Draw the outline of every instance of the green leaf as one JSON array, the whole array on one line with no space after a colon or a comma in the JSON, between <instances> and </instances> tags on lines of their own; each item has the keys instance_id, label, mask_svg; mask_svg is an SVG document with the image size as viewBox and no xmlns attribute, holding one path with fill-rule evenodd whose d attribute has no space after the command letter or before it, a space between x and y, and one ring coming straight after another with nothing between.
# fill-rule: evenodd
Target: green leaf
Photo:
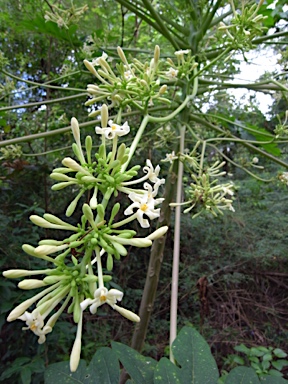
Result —
<instances>
[{"instance_id":1,"label":"green leaf","mask_svg":"<svg viewBox=\"0 0 288 384\"><path fill-rule=\"evenodd\" d=\"M247 348L244 344L240 344L240 345L234 347L234 350L240 352L244 353L244 354L248 355L250 351L249 348Z\"/></svg>"},{"instance_id":2,"label":"green leaf","mask_svg":"<svg viewBox=\"0 0 288 384\"><path fill-rule=\"evenodd\" d=\"M133 349L123 344L116 342L112 342L112 350L114 351L126 370L129 374L134 382L138 384L151 384L153 381L154 370L157 363L154 359L147 357L142 356L142 355Z\"/></svg>"},{"instance_id":3,"label":"green leaf","mask_svg":"<svg viewBox=\"0 0 288 384\"><path fill-rule=\"evenodd\" d=\"M215 384L219 377L217 365L211 353L209 346L205 340L194 328L186 326L179 333L172 345L173 354L177 362L181 367L181 373L182 383L201 384Z\"/></svg>"},{"instance_id":4,"label":"green leaf","mask_svg":"<svg viewBox=\"0 0 288 384\"><path fill-rule=\"evenodd\" d=\"M31 382L31 378L32 372L30 368L26 366L21 370L20 377L21 375L21 378L22 384L30 384Z\"/></svg>"},{"instance_id":5,"label":"green leaf","mask_svg":"<svg viewBox=\"0 0 288 384\"><path fill-rule=\"evenodd\" d=\"M230 371L230 372L226 378L225 383L226 384L260 384L260 382L257 375L253 369L248 367L237 367Z\"/></svg>"},{"instance_id":6,"label":"green leaf","mask_svg":"<svg viewBox=\"0 0 288 384\"><path fill-rule=\"evenodd\" d=\"M168 359L164 357L160 360L155 369L154 376L154 384L182 384L181 377L181 370Z\"/></svg>"},{"instance_id":7,"label":"green leaf","mask_svg":"<svg viewBox=\"0 0 288 384\"><path fill-rule=\"evenodd\" d=\"M277 377L268 375L266 376L261 378L260 381L261 384L263 383L266 384L287 384L288 382L288 381L280 377Z\"/></svg>"},{"instance_id":8,"label":"green leaf","mask_svg":"<svg viewBox=\"0 0 288 384\"><path fill-rule=\"evenodd\" d=\"M69 362L63 362L50 365L45 372L45 384L75 384L76 382L79 384L111 384L118 383L120 374L118 359L112 349L105 347L99 349L93 357L88 367L86 365L85 361L81 360L80 361L77 371L73 373L70 372Z\"/></svg>"},{"instance_id":9,"label":"green leaf","mask_svg":"<svg viewBox=\"0 0 288 384\"><path fill-rule=\"evenodd\" d=\"M234 356L233 357L233 363L239 364L240 365L244 365L245 363L244 359L241 357L236 355Z\"/></svg>"},{"instance_id":10,"label":"green leaf","mask_svg":"<svg viewBox=\"0 0 288 384\"><path fill-rule=\"evenodd\" d=\"M265 353L266 352L262 351L255 347L252 347L250 350L250 355L252 356L256 356L260 357L264 355Z\"/></svg>"},{"instance_id":11,"label":"green leaf","mask_svg":"<svg viewBox=\"0 0 288 384\"><path fill-rule=\"evenodd\" d=\"M283 376L282 373L277 370L273 369L270 369L268 373L269 373L269 375L278 377L282 377Z\"/></svg>"},{"instance_id":12,"label":"green leaf","mask_svg":"<svg viewBox=\"0 0 288 384\"><path fill-rule=\"evenodd\" d=\"M284 360L280 359L281 360L273 361L272 363L273 367L280 371L284 368L283 367L287 366L288 364L288 360Z\"/></svg>"},{"instance_id":13,"label":"green leaf","mask_svg":"<svg viewBox=\"0 0 288 384\"><path fill-rule=\"evenodd\" d=\"M274 355L279 358L285 358L287 356L287 352L286 354L282 349L278 348L277 348L273 350Z\"/></svg>"},{"instance_id":14,"label":"green leaf","mask_svg":"<svg viewBox=\"0 0 288 384\"><path fill-rule=\"evenodd\" d=\"M263 357L263 361L271 361L273 358L271 353L266 353Z\"/></svg>"}]
</instances>

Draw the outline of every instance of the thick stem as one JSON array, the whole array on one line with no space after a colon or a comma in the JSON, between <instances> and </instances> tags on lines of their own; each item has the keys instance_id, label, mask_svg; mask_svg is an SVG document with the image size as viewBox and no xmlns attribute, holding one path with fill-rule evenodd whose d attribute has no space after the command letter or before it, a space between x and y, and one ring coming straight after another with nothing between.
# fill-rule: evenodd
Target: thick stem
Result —
<instances>
[{"instance_id":1,"label":"thick stem","mask_svg":"<svg viewBox=\"0 0 288 384\"><path fill-rule=\"evenodd\" d=\"M155 240L153 243L151 250L145 285L142 297L139 313L141 320L137 325L134 332L131 345L135 350L140 351L142 349L147 331L150 318L156 295L162 262L166 239L166 234L165 236ZM169 205L174 199L176 188L176 182L177 162L175 162L172 171L167 179L164 197L165 199L162 204L161 213L158 222L158 227L166 225L169 226L171 219L171 209Z\"/></svg>"}]
</instances>

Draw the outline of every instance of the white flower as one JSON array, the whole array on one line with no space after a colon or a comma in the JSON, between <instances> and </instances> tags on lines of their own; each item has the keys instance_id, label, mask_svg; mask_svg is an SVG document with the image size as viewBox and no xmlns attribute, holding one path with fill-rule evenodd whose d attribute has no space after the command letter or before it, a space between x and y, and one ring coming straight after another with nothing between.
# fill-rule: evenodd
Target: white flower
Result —
<instances>
[{"instance_id":1,"label":"white flower","mask_svg":"<svg viewBox=\"0 0 288 384\"><path fill-rule=\"evenodd\" d=\"M126 81L127 79L127 81L134 77L134 75L132 71L130 70L128 70L124 72L124 77Z\"/></svg>"},{"instance_id":2,"label":"white flower","mask_svg":"<svg viewBox=\"0 0 288 384\"><path fill-rule=\"evenodd\" d=\"M178 159L178 156L176 156L174 151L171 152L173 153L167 154L166 153L166 158L161 161L166 162L170 162L171 164L174 162L172 161Z\"/></svg>"},{"instance_id":3,"label":"white flower","mask_svg":"<svg viewBox=\"0 0 288 384\"><path fill-rule=\"evenodd\" d=\"M117 305L117 301L121 301L123 297L123 292L116 289L111 289L109 290L105 287L99 287L94 293L94 299L87 299L80 303L82 311L86 309L90 304L90 313L95 314L98 307L106 303L125 317L132 321L139 322L140 318L137 315L130 311Z\"/></svg>"},{"instance_id":4,"label":"white flower","mask_svg":"<svg viewBox=\"0 0 288 384\"><path fill-rule=\"evenodd\" d=\"M109 127L102 128L98 127L95 128L96 132L96 134L104 134L107 139L112 139L116 136L122 136L127 134L130 132L130 128L127 122L125 122L122 126L114 123L112 122L114 121L110 120L108 122Z\"/></svg>"},{"instance_id":5,"label":"white flower","mask_svg":"<svg viewBox=\"0 0 288 384\"><path fill-rule=\"evenodd\" d=\"M22 316L18 317L18 319L25 321L27 326L21 329L26 330L30 329L35 335L39 336L38 343L41 344L45 342L46 338L46 334L51 332L52 331L52 327L48 326L44 326L44 322L43 318L40 313L37 312L33 313L25 312Z\"/></svg>"},{"instance_id":6,"label":"white flower","mask_svg":"<svg viewBox=\"0 0 288 384\"><path fill-rule=\"evenodd\" d=\"M100 59L106 60L108 57L108 55L104 52L103 52L101 57L97 58L92 60L91 64L94 66L100 66Z\"/></svg>"},{"instance_id":7,"label":"white flower","mask_svg":"<svg viewBox=\"0 0 288 384\"><path fill-rule=\"evenodd\" d=\"M185 54L189 54L190 53L190 49L185 49L187 50L180 50L175 52L174 54L177 56L181 57Z\"/></svg>"},{"instance_id":8,"label":"white flower","mask_svg":"<svg viewBox=\"0 0 288 384\"><path fill-rule=\"evenodd\" d=\"M254 164L258 164L259 162L259 158L258 157L254 157L252 160L253 165Z\"/></svg>"},{"instance_id":9,"label":"white flower","mask_svg":"<svg viewBox=\"0 0 288 384\"><path fill-rule=\"evenodd\" d=\"M155 170L150 160L148 158L146 161L146 166L142 168L144 172L147 173L147 176L150 181L154 183L158 183L160 181L161 183L159 184L163 184L165 183L165 179L159 179L158 176L160 171L160 167L158 164L155 169Z\"/></svg>"},{"instance_id":10,"label":"white flower","mask_svg":"<svg viewBox=\"0 0 288 384\"><path fill-rule=\"evenodd\" d=\"M143 218L144 214L152 220L160 216L160 208L155 209L155 205L157 205L165 199L154 199L153 197L152 186L150 190L148 188L149 183L145 183L148 190L147 193L145 190L144 194L139 194L132 192L128 196L133 202L124 212L125 215L135 214L135 216L142 228L148 228L150 225L148 220ZM133 210L135 208L139 208L134 214ZM158 183L157 185L157 192L158 190Z\"/></svg>"},{"instance_id":11,"label":"white flower","mask_svg":"<svg viewBox=\"0 0 288 384\"><path fill-rule=\"evenodd\" d=\"M171 79L176 79L179 71L178 70L171 67L170 66L169 71L165 72L166 77L167 76Z\"/></svg>"}]
</instances>

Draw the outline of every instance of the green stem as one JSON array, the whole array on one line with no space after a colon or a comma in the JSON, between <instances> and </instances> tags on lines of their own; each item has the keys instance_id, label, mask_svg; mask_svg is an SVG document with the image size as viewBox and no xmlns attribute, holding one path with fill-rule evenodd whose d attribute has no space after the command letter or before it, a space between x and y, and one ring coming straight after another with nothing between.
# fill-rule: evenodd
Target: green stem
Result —
<instances>
[{"instance_id":1,"label":"green stem","mask_svg":"<svg viewBox=\"0 0 288 384\"><path fill-rule=\"evenodd\" d=\"M175 361L172 350L172 342L176 339L177 333L177 318L178 296L178 286L179 270L180 248L180 241L181 219L181 207L179 204L175 209L174 241L172 274L171 293L170 323L170 359L175 365ZM178 160L177 188L176 191L176 203L181 203L182 195L183 173L183 163ZM180 153L184 153L185 133L185 124L180 129L180 144L179 149Z\"/></svg>"},{"instance_id":2,"label":"green stem","mask_svg":"<svg viewBox=\"0 0 288 384\"><path fill-rule=\"evenodd\" d=\"M38 102L29 103L17 105L7 106L9 107L4 107L0 108L0 112L10 110L18 109L22 108L26 108L48 104L59 103L59 104L63 102L64 101L73 99L81 97L87 96L87 93L82 93L76 95L68 96L51 100L45 100Z\"/></svg>"},{"instance_id":3,"label":"green stem","mask_svg":"<svg viewBox=\"0 0 288 384\"><path fill-rule=\"evenodd\" d=\"M63 87L59 86L48 85L48 82L46 83L40 83L24 79L20 77L14 75L2 69L1 72L7 76L16 80L22 82L29 84L35 85L37 87L43 87L47 88L63 90L67 91L78 91L82 92L86 90L82 89L76 88ZM78 71L74 73L78 73L80 71ZM52 81L50 80L49 82L52 82L53 80ZM57 79L54 81L58 80L60 79Z\"/></svg>"}]
</instances>

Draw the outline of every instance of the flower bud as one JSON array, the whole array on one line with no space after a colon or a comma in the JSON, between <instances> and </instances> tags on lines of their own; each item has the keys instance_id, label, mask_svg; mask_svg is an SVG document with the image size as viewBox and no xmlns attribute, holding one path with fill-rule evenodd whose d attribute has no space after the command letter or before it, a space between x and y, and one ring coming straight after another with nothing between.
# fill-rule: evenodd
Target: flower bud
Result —
<instances>
[{"instance_id":1,"label":"flower bud","mask_svg":"<svg viewBox=\"0 0 288 384\"><path fill-rule=\"evenodd\" d=\"M17 269L13 269L11 270L3 271L3 276L9 278L17 278L26 276L30 276L33 271Z\"/></svg>"},{"instance_id":2,"label":"flower bud","mask_svg":"<svg viewBox=\"0 0 288 384\"><path fill-rule=\"evenodd\" d=\"M19 281L18 287L21 289L26 290L38 288L46 286L46 285L43 280L33 279L27 279L20 282Z\"/></svg>"},{"instance_id":3,"label":"flower bud","mask_svg":"<svg viewBox=\"0 0 288 384\"><path fill-rule=\"evenodd\" d=\"M117 52L119 56L123 63L129 66L128 62L124 53L121 47L119 45L117 48Z\"/></svg>"},{"instance_id":4,"label":"flower bud","mask_svg":"<svg viewBox=\"0 0 288 384\"><path fill-rule=\"evenodd\" d=\"M63 244L58 246L50 245L41 245L37 247L36 247L34 251L36 255L48 255L52 253L55 253L64 249L68 248L70 246L67 244Z\"/></svg>"},{"instance_id":5,"label":"flower bud","mask_svg":"<svg viewBox=\"0 0 288 384\"><path fill-rule=\"evenodd\" d=\"M167 85L165 84L163 85L162 85L159 91L160 96L161 95L164 94L167 90Z\"/></svg>"},{"instance_id":6,"label":"flower bud","mask_svg":"<svg viewBox=\"0 0 288 384\"><path fill-rule=\"evenodd\" d=\"M87 203L85 203L82 208L83 214L84 214L86 218L94 229L95 229L96 225L95 227L94 217L93 213L90 207Z\"/></svg>"},{"instance_id":7,"label":"flower bud","mask_svg":"<svg viewBox=\"0 0 288 384\"><path fill-rule=\"evenodd\" d=\"M113 258L111 254L109 253L107 257L106 267L108 271L111 271L113 268Z\"/></svg>"},{"instance_id":8,"label":"flower bud","mask_svg":"<svg viewBox=\"0 0 288 384\"><path fill-rule=\"evenodd\" d=\"M103 104L101 108L101 124L102 128L108 127L107 126L109 116L108 113L108 108L106 104Z\"/></svg>"},{"instance_id":9,"label":"flower bud","mask_svg":"<svg viewBox=\"0 0 288 384\"><path fill-rule=\"evenodd\" d=\"M122 316L132 321L136 322L140 322L140 317L136 315L136 314L131 311L128 310L115 304L112 308L119 312Z\"/></svg>"},{"instance_id":10,"label":"flower bud","mask_svg":"<svg viewBox=\"0 0 288 384\"><path fill-rule=\"evenodd\" d=\"M70 357L70 370L71 372L75 372L77 369L79 364L81 351L81 338L76 338L75 342L74 343Z\"/></svg>"},{"instance_id":11,"label":"flower bud","mask_svg":"<svg viewBox=\"0 0 288 384\"><path fill-rule=\"evenodd\" d=\"M127 255L127 251L125 247L123 245L116 242L113 242L113 245L114 247L121 256L125 256Z\"/></svg>"},{"instance_id":12,"label":"flower bud","mask_svg":"<svg viewBox=\"0 0 288 384\"><path fill-rule=\"evenodd\" d=\"M156 230L148 236L147 235L147 239L152 240L158 239L159 238L163 236L167 232L168 228L168 226L164 226L162 227L161 227Z\"/></svg>"},{"instance_id":13,"label":"flower bud","mask_svg":"<svg viewBox=\"0 0 288 384\"><path fill-rule=\"evenodd\" d=\"M157 45L156 44L154 51L154 60L155 66L157 66L160 56L160 47Z\"/></svg>"},{"instance_id":14,"label":"flower bud","mask_svg":"<svg viewBox=\"0 0 288 384\"><path fill-rule=\"evenodd\" d=\"M95 69L91 63L87 60L85 59L83 62L86 67L93 75L97 76L97 73Z\"/></svg>"}]
</instances>

